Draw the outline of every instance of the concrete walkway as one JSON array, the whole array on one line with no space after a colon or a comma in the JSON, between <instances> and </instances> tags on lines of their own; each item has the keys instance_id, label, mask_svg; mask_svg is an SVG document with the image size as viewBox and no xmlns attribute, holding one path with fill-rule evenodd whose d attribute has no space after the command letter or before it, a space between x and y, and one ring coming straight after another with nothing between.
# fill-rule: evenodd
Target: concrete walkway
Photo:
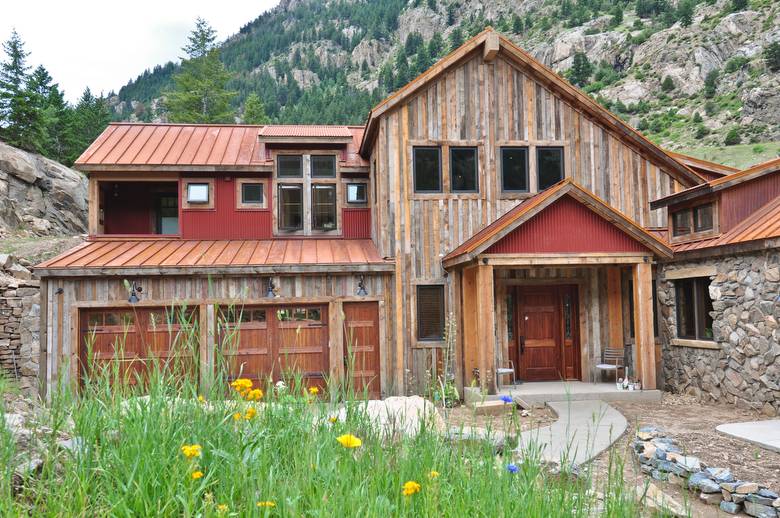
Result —
<instances>
[{"instance_id":1,"label":"concrete walkway","mask_svg":"<svg viewBox=\"0 0 780 518\"><path fill-rule=\"evenodd\" d=\"M780 419L723 424L716 427L717 431L726 435L752 443L766 449L780 453Z\"/></svg>"},{"instance_id":2,"label":"concrete walkway","mask_svg":"<svg viewBox=\"0 0 780 518\"><path fill-rule=\"evenodd\" d=\"M548 404L557 414L559 419L550 426L527 431L521 434L516 452L521 456L526 452L541 450L540 456L545 461L576 466L587 462L612 445L626 430L627 422L623 415L603 401L597 400L582 400L578 401L549 402Z\"/></svg>"}]
</instances>

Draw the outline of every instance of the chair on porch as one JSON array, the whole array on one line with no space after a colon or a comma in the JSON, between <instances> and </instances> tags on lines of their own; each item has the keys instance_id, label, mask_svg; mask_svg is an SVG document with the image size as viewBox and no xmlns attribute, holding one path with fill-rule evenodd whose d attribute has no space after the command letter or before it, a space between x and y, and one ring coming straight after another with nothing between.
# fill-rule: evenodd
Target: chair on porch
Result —
<instances>
[{"instance_id":1,"label":"chair on porch","mask_svg":"<svg viewBox=\"0 0 780 518\"><path fill-rule=\"evenodd\" d=\"M514 366L512 360L508 360L509 368L505 367L497 366L495 371L496 373L496 384L499 390L501 386L500 379L501 381L501 376L510 375L512 381L512 385L515 385L516 382Z\"/></svg>"},{"instance_id":2,"label":"chair on porch","mask_svg":"<svg viewBox=\"0 0 780 518\"><path fill-rule=\"evenodd\" d=\"M600 371L615 371L615 382L618 378L618 371L622 370L625 377L625 369L624 350L619 348L605 348L602 352L601 362L594 367Z\"/></svg>"}]
</instances>

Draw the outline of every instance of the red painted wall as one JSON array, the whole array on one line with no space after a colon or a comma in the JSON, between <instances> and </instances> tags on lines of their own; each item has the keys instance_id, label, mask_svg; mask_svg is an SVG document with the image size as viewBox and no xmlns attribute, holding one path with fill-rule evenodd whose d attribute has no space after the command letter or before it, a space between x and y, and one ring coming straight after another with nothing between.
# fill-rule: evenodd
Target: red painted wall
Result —
<instances>
[{"instance_id":1,"label":"red painted wall","mask_svg":"<svg viewBox=\"0 0 780 518\"><path fill-rule=\"evenodd\" d=\"M732 187L721 192L720 217L721 232L728 231L761 207L776 197L780 195L780 174L772 174Z\"/></svg>"},{"instance_id":2,"label":"red painted wall","mask_svg":"<svg viewBox=\"0 0 780 518\"><path fill-rule=\"evenodd\" d=\"M155 191L165 190L160 183L118 183L118 187L115 192L112 182L107 182L103 189L103 212L104 234L152 234L156 232L154 214L157 195ZM177 188L175 182L169 185L165 184L169 191L175 193Z\"/></svg>"},{"instance_id":3,"label":"red painted wall","mask_svg":"<svg viewBox=\"0 0 780 518\"><path fill-rule=\"evenodd\" d=\"M369 208L344 208L342 211L342 222L343 230L342 234L344 238L353 239L371 239L371 214Z\"/></svg>"},{"instance_id":4,"label":"red painted wall","mask_svg":"<svg viewBox=\"0 0 780 518\"><path fill-rule=\"evenodd\" d=\"M266 192L268 209L237 209L235 197L235 181L233 177L228 181L223 177L217 177L214 184L215 198L214 209L180 209L180 223L182 239L270 239L272 235L272 193ZM180 182L180 193L183 188L183 182Z\"/></svg>"},{"instance_id":5,"label":"red painted wall","mask_svg":"<svg viewBox=\"0 0 780 518\"><path fill-rule=\"evenodd\" d=\"M549 253L648 252L647 248L601 217L568 196L564 196L499 241L488 248L487 253Z\"/></svg>"}]
</instances>

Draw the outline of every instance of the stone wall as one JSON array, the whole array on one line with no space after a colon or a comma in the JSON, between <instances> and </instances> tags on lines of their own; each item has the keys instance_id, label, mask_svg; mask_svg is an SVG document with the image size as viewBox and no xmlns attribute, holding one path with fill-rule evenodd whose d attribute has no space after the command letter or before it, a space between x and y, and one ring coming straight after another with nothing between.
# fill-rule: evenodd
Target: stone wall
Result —
<instances>
[{"instance_id":1,"label":"stone wall","mask_svg":"<svg viewBox=\"0 0 780 518\"><path fill-rule=\"evenodd\" d=\"M18 384L23 391L36 392L38 387L39 346L40 296L39 291L40 281L32 278L30 271L12 256L0 253L0 372Z\"/></svg>"},{"instance_id":2,"label":"stone wall","mask_svg":"<svg viewBox=\"0 0 780 518\"><path fill-rule=\"evenodd\" d=\"M704 400L733 403L740 407L758 410L767 415L774 416L780 413L780 332L777 327L780 316L780 301L776 300L780 292L780 250L769 250L740 255L660 265L657 286L660 311L660 330L663 347L663 371L667 390L692 394ZM665 279L671 271L703 266L714 267L715 275L710 277L709 292L713 302L713 330L715 350L672 345L676 335L676 317L674 281Z\"/></svg>"}]
</instances>

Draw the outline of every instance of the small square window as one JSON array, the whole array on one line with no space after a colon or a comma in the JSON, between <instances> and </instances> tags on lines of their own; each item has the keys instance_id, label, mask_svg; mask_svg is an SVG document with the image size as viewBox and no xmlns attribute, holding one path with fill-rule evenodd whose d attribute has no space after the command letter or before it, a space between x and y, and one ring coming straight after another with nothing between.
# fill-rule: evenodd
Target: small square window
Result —
<instances>
[{"instance_id":1,"label":"small square window","mask_svg":"<svg viewBox=\"0 0 780 518\"><path fill-rule=\"evenodd\" d=\"M501 168L502 192L529 192L528 171L528 149L524 147L507 147L501 149Z\"/></svg>"},{"instance_id":2,"label":"small square window","mask_svg":"<svg viewBox=\"0 0 780 518\"><path fill-rule=\"evenodd\" d=\"M209 183L187 183L187 202L191 204L205 204L209 203Z\"/></svg>"},{"instance_id":3,"label":"small square window","mask_svg":"<svg viewBox=\"0 0 780 518\"><path fill-rule=\"evenodd\" d=\"M451 188L452 192L469 192L473 193L478 192L478 152L476 147L452 147L450 150L450 172Z\"/></svg>"},{"instance_id":4,"label":"small square window","mask_svg":"<svg viewBox=\"0 0 780 518\"><path fill-rule=\"evenodd\" d=\"M358 204L362 204L367 202L367 187L365 183L348 183L346 188L347 192L347 203Z\"/></svg>"},{"instance_id":5,"label":"small square window","mask_svg":"<svg viewBox=\"0 0 780 518\"><path fill-rule=\"evenodd\" d=\"M244 183L241 187L241 202L244 204L253 204L262 205L264 202L264 191L262 183Z\"/></svg>"},{"instance_id":6,"label":"small square window","mask_svg":"<svg viewBox=\"0 0 780 518\"><path fill-rule=\"evenodd\" d=\"M414 188L415 192L422 193L436 193L441 192L441 151L439 147L413 147Z\"/></svg>"},{"instance_id":7,"label":"small square window","mask_svg":"<svg viewBox=\"0 0 780 518\"><path fill-rule=\"evenodd\" d=\"M303 176L302 161L302 155L277 155L277 177L290 177L299 178Z\"/></svg>"},{"instance_id":8,"label":"small square window","mask_svg":"<svg viewBox=\"0 0 780 518\"><path fill-rule=\"evenodd\" d=\"M538 186L538 191L543 191L557 183L564 178L564 171L563 148L559 147L538 147L537 152Z\"/></svg>"},{"instance_id":9,"label":"small square window","mask_svg":"<svg viewBox=\"0 0 780 518\"><path fill-rule=\"evenodd\" d=\"M325 177L332 178L336 176L336 157L333 155L311 155L311 177Z\"/></svg>"}]
</instances>

